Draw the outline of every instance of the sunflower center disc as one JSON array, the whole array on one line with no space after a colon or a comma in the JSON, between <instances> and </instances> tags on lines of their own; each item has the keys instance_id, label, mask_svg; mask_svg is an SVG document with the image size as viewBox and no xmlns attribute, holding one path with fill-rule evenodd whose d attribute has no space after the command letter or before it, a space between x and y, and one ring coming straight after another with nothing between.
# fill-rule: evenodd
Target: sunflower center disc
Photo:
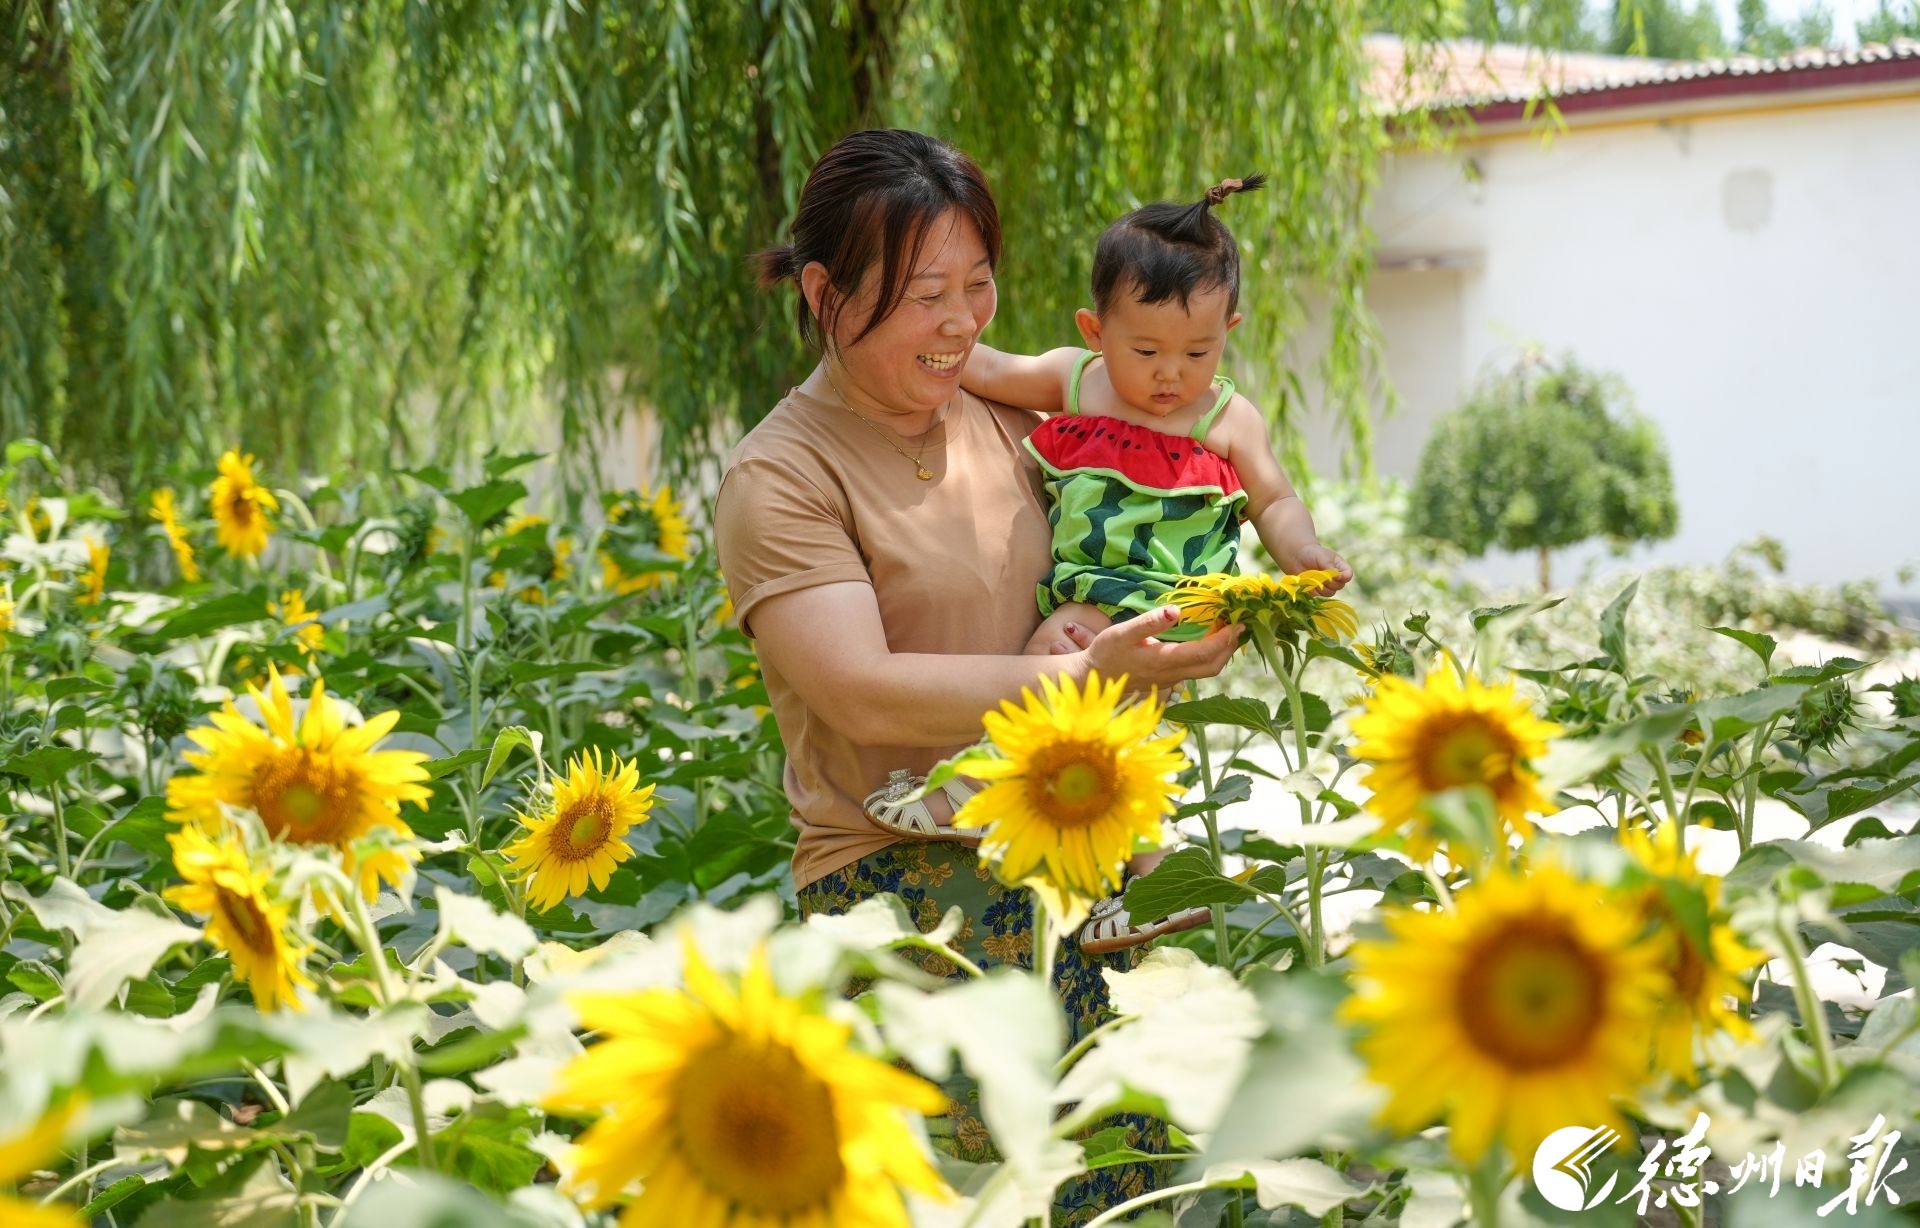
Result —
<instances>
[{"instance_id":1,"label":"sunflower center disc","mask_svg":"<svg viewBox=\"0 0 1920 1228\"><path fill-rule=\"evenodd\" d=\"M750 1045L735 1039L714 1046L690 1060L679 1082L674 1120L681 1154L714 1194L764 1214L789 1215L816 1208L824 1216L832 1194L845 1180L833 1101L827 1086L783 1047Z\"/></svg>"},{"instance_id":2,"label":"sunflower center disc","mask_svg":"<svg viewBox=\"0 0 1920 1228\"><path fill-rule=\"evenodd\" d=\"M316 762L304 751L290 751L274 757L257 769L254 784L254 805L271 835L304 843L337 843L351 833L344 829L348 782L338 778L324 763Z\"/></svg>"},{"instance_id":3,"label":"sunflower center disc","mask_svg":"<svg viewBox=\"0 0 1920 1228\"><path fill-rule=\"evenodd\" d=\"M1424 760L1430 789L1440 790L1478 783L1490 783L1499 763L1505 759L1508 749L1503 739L1477 719L1469 719L1440 731L1430 744Z\"/></svg>"},{"instance_id":4,"label":"sunflower center disc","mask_svg":"<svg viewBox=\"0 0 1920 1228\"><path fill-rule=\"evenodd\" d=\"M1469 958L1459 989L1458 1007L1468 1038L1486 1055L1510 1069L1530 1070L1578 1060L1599 1025L1603 985L1600 974L1587 951L1565 932L1508 932L1497 935Z\"/></svg>"},{"instance_id":5,"label":"sunflower center disc","mask_svg":"<svg viewBox=\"0 0 1920 1228\"><path fill-rule=\"evenodd\" d=\"M1088 747L1068 745L1055 749L1046 762L1036 764L1034 779L1039 786L1034 807L1054 825L1079 826L1095 821L1111 808L1114 790L1112 765Z\"/></svg>"},{"instance_id":6,"label":"sunflower center disc","mask_svg":"<svg viewBox=\"0 0 1920 1228\"><path fill-rule=\"evenodd\" d=\"M222 888L218 889L217 900L223 918L240 943L252 952L264 954L270 952L272 947L267 919L252 898Z\"/></svg>"},{"instance_id":7,"label":"sunflower center disc","mask_svg":"<svg viewBox=\"0 0 1920 1228\"><path fill-rule=\"evenodd\" d=\"M606 841L611 826L599 805L591 805L577 813L568 828L567 837L570 847L576 854L583 854L593 851Z\"/></svg>"}]
</instances>

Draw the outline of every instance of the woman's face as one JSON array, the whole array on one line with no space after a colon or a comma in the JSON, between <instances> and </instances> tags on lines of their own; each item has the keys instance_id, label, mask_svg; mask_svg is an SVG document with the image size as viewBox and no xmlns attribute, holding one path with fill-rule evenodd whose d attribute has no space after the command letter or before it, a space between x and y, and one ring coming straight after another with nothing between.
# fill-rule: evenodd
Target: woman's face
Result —
<instances>
[{"instance_id":1,"label":"woman's face","mask_svg":"<svg viewBox=\"0 0 1920 1228\"><path fill-rule=\"evenodd\" d=\"M847 378L858 387L843 390L850 395L864 394L874 410L904 415L932 411L949 401L959 386L960 374L979 336L996 312L997 292L985 245L972 221L955 209L933 220L899 305L877 328L855 344L850 344L870 315L879 292L879 262L868 269L858 294L848 302L836 320L835 341Z\"/></svg>"}]
</instances>

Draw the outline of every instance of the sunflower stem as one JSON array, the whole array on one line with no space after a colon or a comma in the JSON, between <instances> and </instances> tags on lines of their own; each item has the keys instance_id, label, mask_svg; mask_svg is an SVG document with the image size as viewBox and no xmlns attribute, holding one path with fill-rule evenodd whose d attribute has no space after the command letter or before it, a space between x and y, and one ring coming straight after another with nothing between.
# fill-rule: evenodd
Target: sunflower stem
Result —
<instances>
[{"instance_id":1,"label":"sunflower stem","mask_svg":"<svg viewBox=\"0 0 1920 1228\"><path fill-rule=\"evenodd\" d=\"M1216 952L1216 963L1231 973L1235 966L1235 952L1231 946L1224 905L1211 909ZM1211 796L1215 787L1207 732L1205 724L1196 724L1189 727L1194 737L1200 765L1203 796ZM1223 874L1223 847L1220 840L1217 813L1209 808L1199 813L1207 832L1209 850L1215 873ZM1197 698L1197 686L1189 684L1189 694Z\"/></svg>"},{"instance_id":2,"label":"sunflower stem","mask_svg":"<svg viewBox=\"0 0 1920 1228\"><path fill-rule=\"evenodd\" d=\"M1325 963L1325 935L1322 903L1321 880L1324 868L1319 850L1309 845L1302 852L1307 877L1309 912L1309 933L1306 937L1306 956L1308 967L1316 970ZM1304 704L1299 690L1305 662L1302 656L1299 666L1290 671L1277 671L1287 698L1295 748L1294 772L1306 772L1309 756ZM1314 822L1314 807L1305 796L1296 794L1303 827Z\"/></svg>"},{"instance_id":3,"label":"sunflower stem","mask_svg":"<svg viewBox=\"0 0 1920 1228\"><path fill-rule=\"evenodd\" d=\"M1468 1182L1471 1212L1470 1221L1475 1228L1498 1228L1500 1196L1507 1182L1504 1165L1496 1152L1468 1171Z\"/></svg>"},{"instance_id":4,"label":"sunflower stem","mask_svg":"<svg viewBox=\"0 0 1920 1228\"><path fill-rule=\"evenodd\" d=\"M1793 993L1802 1018L1802 1024L1814 1049L1824 1089L1832 1089L1838 1082L1840 1074L1822 1002L1815 995L1801 943L1793 925L1789 924L1783 912L1774 918L1774 929L1793 974Z\"/></svg>"},{"instance_id":5,"label":"sunflower stem","mask_svg":"<svg viewBox=\"0 0 1920 1228\"><path fill-rule=\"evenodd\" d=\"M1042 987L1050 996L1053 992L1053 966L1056 937L1054 933L1051 914L1038 891L1032 891L1034 946L1031 963Z\"/></svg>"},{"instance_id":6,"label":"sunflower stem","mask_svg":"<svg viewBox=\"0 0 1920 1228\"><path fill-rule=\"evenodd\" d=\"M58 781L49 778L49 790L54 810L55 848L58 871L61 877L71 879L72 871L68 848L67 829Z\"/></svg>"},{"instance_id":7,"label":"sunflower stem","mask_svg":"<svg viewBox=\"0 0 1920 1228\"><path fill-rule=\"evenodd\" d=\"M386 1008L397 1000L396 989L385 959L386 952L367 908L364 896L355 884L347 883L339 892L345 899L353 919L357 937L373 968L381 1008ZM430 1170L437 1169L432 1139L428 1127L419 1075L413 1063L413 1055L411 1051L395 1062L396 1071L407 1093L421 1165Z\"/></svg>"},{"instance_id":8,"label":"sunflower stem","mask_svg":"<svg viewBox=\"0 0 1920 1228\"><path fill-rule=\"evenodd\" d=\"M1676 792L1666 758L1666 750L1663 745L1657 750L1648 750L1644 752L1650 763L1655 768L1669 816L1673 819L1683 836L1688 819L1685 813L1676 809Z\"/></svg>"}]
</instances>

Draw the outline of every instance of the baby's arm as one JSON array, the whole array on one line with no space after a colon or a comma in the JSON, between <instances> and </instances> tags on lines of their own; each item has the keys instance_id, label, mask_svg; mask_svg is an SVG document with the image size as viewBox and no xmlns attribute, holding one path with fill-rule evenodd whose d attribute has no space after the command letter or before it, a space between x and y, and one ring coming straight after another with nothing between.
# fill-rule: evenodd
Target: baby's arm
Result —
<instances>
[{"instance_id":1,"label":"baby's arm","mask_svg":"<svg viewBox=\"0 0 1920 1228\"><path fill-rule=\"evenodd\" d=\"M1289 574L1313 568L1336 572L1336 578L1318 591L1325 596L1337 591L1353 578L1351 568L1336 553L1319 542L1310 513L1281 468L1270 446L1265 418L1247 399L1237 393L1210 432L1207 442L1233 464L1248 495L1247 513L1260 539L1279 564Z\"/></svg>"},{"instance_id":2,"label":"baby's arm","mask_svg":"<svg viewBox=\"0 0 1920 1228\"><path fill-rule=\"evenodd\" d=\"M961 373L961 383L966 390L984 398L1023 408L1051 414L1063 411L1073 363L1081 351L1072 347L1063 347L1038 355L1021 355L1005 353L982 344L976 344Z\"/></svg>"}]
</instances>

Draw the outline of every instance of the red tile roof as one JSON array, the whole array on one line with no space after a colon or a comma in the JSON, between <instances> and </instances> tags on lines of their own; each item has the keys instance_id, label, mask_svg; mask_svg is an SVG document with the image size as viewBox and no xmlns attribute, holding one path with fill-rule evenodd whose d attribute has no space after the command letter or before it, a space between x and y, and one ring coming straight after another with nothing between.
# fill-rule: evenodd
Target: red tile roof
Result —
<instances>
[{"instance_id":1,"label":"red tile roof","mask_svg":"<svg viewBox=\"0 0 1920 1228\"><path fill-rule=\"evenodd\" d=\"M1807 49L1778 57L1744 56L1696 62L1543 51L1514 45L1453 42L1437 45L1429 63L1410 67L1404 46L1394 37L1373 35L1364 44L1374 67L1368 92L1391 114L1415 110L1468 112L1481 123L1521 118L1528 103L1550 95L1563 114L1656 104L1731 94L1755 94L1864 85L1920 78L1920 40L1905 39L1844 50Z\"/></svg>"}]
</instances>

